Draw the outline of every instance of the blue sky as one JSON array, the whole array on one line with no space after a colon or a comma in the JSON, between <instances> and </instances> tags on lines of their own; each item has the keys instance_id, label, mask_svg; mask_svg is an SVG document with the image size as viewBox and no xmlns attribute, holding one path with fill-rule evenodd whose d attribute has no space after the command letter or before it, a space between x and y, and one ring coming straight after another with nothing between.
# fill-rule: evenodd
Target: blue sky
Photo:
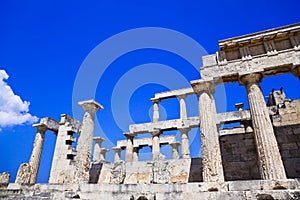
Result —
<instances>
[{"instance_id":1,"label":"blue sky","mask_svg":"<svg viewBox=\"0 0 300 200\"><path fill-rule=\"evenodd\" d=\"M0 135L0 172L7 171L11 172L11 181L14 181L17 170L20 164L29 160L35 135L35 129L30 126L35 116L39 118L49 116L58 120L63 112L82 120L82 112L74 113L73 100L74 84L80 68L93 50L100 44L112 37L125 31L145 27L154 27L172 30L185 35L197 42L210 54L218 52L218 40L298 22L300 21L299 7L300 2L296 0L278 1L203 1L92 1L85 2L66 1L30 1L1 1L0 12L0 69L5 70L9 78L2 72L0 108L13 110L23 116L28 113L25 124L22 120L11 119L11 125L2 120ZM104 135L111 143L115 143L117 139L124 139L122 132L127 130L117 120L122 120L124 110L118 110L118 105L122 105L123 97L130 86L130 82L120 87L115 87L125 74L135 77L133 82L139 86L130 95L128 102L125 106L135 123L149 122L152 103L148 100L157 92L166 91L168 87L150 79L156 80L156 76L150 73L141 73L136 77L132 69L145 64L154 63L167 66L182 75L188 80L198 79L199 75L196 69L187 61L174 53L159 49L151 48L144 48L129 52L116 58L106 69L96 86L95 99L104 105L105 109L98 112L97 118L101 126L101 130L96 129L95 135ZM233 83L223 88L219 88L221 92L216 95L218 112L226 110L235 110L234 103L241 102L247 103L245 88ZM290 74L278 77L265 79L261 85L265 96L274 88L284 87L288 98L294 99L300 97L298 80ZM55 137L53 133L47 131L38 182L47 182L54 149ZM174 99L162 103L163 118L170 119L179 117L178 108L178 101ZM191 151L193 157L199 156L199 134L196 130L193 136ZM162 74L166 80L174 81L174 87L186 87L167 72ZM197 105L192 105L188 107L188 116L197 115ZM111 46L107 51L115 52L125 44ZM8 99L14 104L4 108L2 103ZM106 58L107 52L103 55L97 55L100 63ZM139 83L140 78L149 80ZM9 91L13 91L14 95L8 96ZM152 65L152 70L160 67ZM113 112L121 114L116 117ZM108 157L112 159L112 151ZM100 66L94 66L97 71ZM85 78L89 82L89 75ZM83 98L86 91L82 91ZM11 86L9 90L5 85ZM198 61L201 62L201 54Z\"/></svg>"}]
</instances>

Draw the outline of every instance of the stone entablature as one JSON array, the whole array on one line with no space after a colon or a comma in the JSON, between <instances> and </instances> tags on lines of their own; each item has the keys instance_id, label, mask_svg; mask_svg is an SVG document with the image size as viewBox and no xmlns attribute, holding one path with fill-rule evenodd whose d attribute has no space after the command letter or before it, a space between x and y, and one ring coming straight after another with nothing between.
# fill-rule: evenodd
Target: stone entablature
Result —
<instances>
[{"instance_id":1,"label":"stone entablature","mask_svg":"<svg viewBox=\"0 0 300 200\"><path fill-rule=\"evenodd\" d=\"M300 23L288 26L243 36L220 41L219 44L221 52L203 57L203 66L200 70L202 80L207 80L214 79L222 83L234 82L239 81L239 77L245 74L255 73L260 72L264 77L292 72L292 73L299 78L300 52Z\"/></svg>"}]
</instances>

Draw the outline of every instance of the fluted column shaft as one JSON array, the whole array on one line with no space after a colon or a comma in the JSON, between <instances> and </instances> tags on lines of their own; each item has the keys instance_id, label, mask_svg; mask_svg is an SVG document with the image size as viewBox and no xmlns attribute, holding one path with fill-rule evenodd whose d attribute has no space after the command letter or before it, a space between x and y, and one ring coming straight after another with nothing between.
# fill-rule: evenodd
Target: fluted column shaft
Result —
<instances>
[{"instance_id":1,"label":"fluted column shaft","mask_svg":"<svg viewBox=\"0 0 300 200\"><path fill-rule=\"evenodd\" d=\"M170 144L172 148L172 159L179 159L178 146L179 148L180 143L178 142L174 142L176 143L172 143Z\"/></svg>"},{"instance_id":2,"label":"fluted column shaft","mask_svg":"<svg viewBox=\"0 0 300 200\"><path fill-rule=\"evenodd\" d=\"M94 161L100 160L101 149L101 145L104 140L103 138L99 137L94 137L93 139L95 143L94 147L93 158Z\"/></svg>"},{"instance_id":3,"label":"fluted column shaft","mask_svg":"<svg viewBox=\"0 0 300 200\"><path fill-rule=\"evenodd\" d=\"M133 136L129 135L125 135L127 138L126 150L125 161L128 162L132 162L133 160Z\"/></svg>"},{"instance_id":4,"label":"fluted column shaft","mask_svg":"<svg viewBox=\"0 0 300 200\"><path fill-rule=\"evenodd\" d=\"M31 170L30 183L35 184L37 179L41 156L43 148L44 143L45 133L47 130L47 128L43 125L38 124L36 125L32 125L36 128L37 132L35 137L34 144L31 156L29 161L29 165L31 168Z\"/></svg>"},{"instance_id":5,"label":"fluted column shaft","mask_svg":"<svg viewBox=\"0 0 300 200\"><path fill-rule=\"evenodd\" d=\"M133 150L133 162L134 162L138 161L139 157L138 152L139 154L139 147L134 147Z\"/></svg>"},{"instance_id":6,"label":"fluted column shaft","mask_svg":"<svg viewBox=\"0 0 300 200\"><path fill-rule=\"evenodd\" d=\"M190 154L189 139L188 134L190 130L190 128L181 128L183 129L179 129L179 130L181 134L181 146L182 154L182 158L190 158Z\"/></svg>"},{"instance_id":7,"label":"fluted column shaft","mask_svg":"<svg viewBox=\"0 0 300 200\"><path fill-rule=\"evenodd\" d=\"M221 155L219 140L219 137L216 124L216 110L214 98L213 94L214 92L214 86L213 82L204 81L192 82L193 89L198 95L199 116L200 120L201 143L202 153L203 177L203 182L224 182L224 176Z\"/></svg>"},{"instance_id":8,"label":"fluted column shaft","mask_svg":"<svg viewBox=\"0 0 300 200\"><path fill-rule=\"evenodd\" d=\"M153 102L153 122L158 122L159 120L160 115L159 112L159 103L160 101L156 99L151 101Z\"/></svg>"},{"instance_id":9,"label":"fluted column shaft","mask_svg":"<svg viewBox=\"0 0 300 200\"><path fill-rule=\"evenodd\" d=\"M159 139L160 132L153 132L152 135L153 133L152 142L152 157L153 161L158 155L159 157L160 151L160 137Z\"/></svg>"},{"instance_id":10,"label":"fluted column shaft","mask_svg":"<svg viewBox=\"0 0 300 200\"><path fill-rule=\"evenodd\" d=\"M178 95L180 106L180 119L184 120L187 119L186 103L185 101L186 95L180 95L179 97Z\"/></svg>"},{"instance_id":11,"label":"fluted column shaft","mask_svg":"<svg viewBox=\"0 0 300 200\"><path fill-rule=\"evenodd\" d=\"M259 164L261 177L268 180L275 179L285 179L286 175L276 139L271 121L267 107L259 84L262 79L262 75L258 73L254 74L250 74L242 76L240 80L246 87L248 99L252 121L253 128L255 136L256 145L259 158Z\"/></svg>"},{"instance_id":12,"label":"fluted column shaft","mask_svg":"<svg viewBox=\"0 0 300 200\"><path fill-rule=\"evenodd\" d=\"M88 183L89 179L90 162L92 150L92 144L94 131L94 127L95 115L96 111L101 109L104 107L103 106L93 100L91 100L87 101L79 102L79 104L84 110L84 116L80 133L76 150L77 150L76 162L75 179L75 183Z\"/></svg>"}]
</instances>

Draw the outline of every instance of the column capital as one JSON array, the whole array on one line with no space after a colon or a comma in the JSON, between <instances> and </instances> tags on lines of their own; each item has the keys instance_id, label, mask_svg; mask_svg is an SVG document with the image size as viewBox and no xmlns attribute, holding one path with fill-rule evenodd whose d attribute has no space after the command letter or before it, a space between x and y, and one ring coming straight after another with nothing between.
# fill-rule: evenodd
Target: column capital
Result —
<instances>
[{"instance_id":1,"label":"column capital","mask_svg":"<svg viewBox=\"0 0 300 200\"><path fill-rule=\"evenodd\" d=\"M46 125L42 124L33 124L32 126L37 129L38 133L39 132L45 133L48 129L48 127Z\"/></svg>"},{"instance_id":2,"label":"column capital","mask_svg":"<svg viewBox=\"0 0 300 200\"><path fill-rule=\"evenodd\" d=\"M158 103L162 100L159 99L151 98L150 100L154 103Z\"/></svg>"},{"instance_id":3,"label":"column capital","mask_svg":"<svg viewBox=\"0 0 300 200\"><path fill-rule=\"evenodd\" d=\"M239 112L240 111L243 110L244 103L236 103L235 106Z\"/></svg>"},{"instance_id":4,"label":"column capital","mask_svg":"<svg viewBox=\"0 0 300 200\"><path fill-rule=\"evenodd\" d=\"M251 73L253 74L249 74L241 75L239 78L239 83L243 85L247 85L246 86L250 84L256 83L260 83L262 81L263 75L260 73Z\"/></svg>"},{"instance_id":5,"label":"column capital","mask_svg":"<svg viewBox=\"0 0 300 200\"><path fill-rule=\"evenodd\" d=\"M180 99L184 99L188 96L185 94L180 94L182 95L178 95L176 96Z\"/></svg>"},{"instance_id":6,"label":"column capital","mask_svg":"<svg viewBox=\"0 0 300 200\"><path fill-rule=\"evenodd\" d=\"M109 149L105 148L101 148L100 151L101 153L105 153L109 151Z\"/></svg>"},{"instance_id":7,"label":"column capital","mask_svg":"<svg viewBox=\"0 0 300 200\"><path fill-rule=\"evenodd\" d=\"M121 152L122 150L122 148L120 147L113 147L112 149L117 153Z\"/></svg>"},{"instance_id":8,"label":"column capital","mask_svg":"<svg viewBox=\"0 0 300 200\"><path fill-rule=\"evenodd\" d=\"M209 92L207 93L213 94L215 90L215 85L213 81L214 80L206 80L208 81L200 80L194 80L196 81L191 81L191 85L195 92L195 93L199 94L205 92Z\"/></svg>"},{"instance_id":9,"label":"column capital","mask_svg":"<svg viewBox=\"0 0 300 200\"><path fill-rule=\"evenodd\" d=\"M182 144L179 142L173 142L169 144L174 148L176 148Z\"/></svg>"},{"instance_id":10,"label":"column capital","mask_svg":"<svg viewBox=\"0 0 300 200\"><path fill-rule=\"evenodd\" d=\"M179 130L181 134L185 134L189 132L191 129L192 128L187 127L189 128L178 128L178 130Z\"/></svg>"},{"instance_id":11,"label":"column capital","mask_svg":"<svg viewBox=\"0 0 300 200\"><path fill-rule=\"evenodd\" d=\"M100 144L104 141L105 141L105 139L101 137L93 137L94 142Z\"/></svg>"},{"instance_id":12,"label":"column capital","mask_svg":"<svg viewBox=\"0 0 300 200\"><path fill-rule=\"evenodd\" d=\"M291 69L292 74L296 76L299 80L300 82L300 66L297 66Z\"/></svg>"},{"instance_id":13,"label":"column capital","mask_svg":"<svg viewBox=\"0 0 300 200\"><path fill-rule=\"evenodd\" d=\"M85 101L82 101L78 102L78 105L82 107L85 110L83 111L96 112L98 110L100 110L104 108L103 105L100 104L94 100L89 100Z\"/></svg>"},{"instance_id":14,"label":"column capital","mask_svg":"<svg viewBox=\"0 0 300 200\"><path fill-rule=\"evenodd\" d=\"M128 139L133 140L133 139L135 135L132 134L128 132L123 133L123 135Z\"/></svg>"},{"instance_id":15,"label":"column capital","mask_svg":"<svg viewBox=\"0 0 300 200\"><path fill-rule=\"evenodd\" d=\"M161 134L161 130L155 130L151 132L153 137L155 136L159 136Z\"/></svg>"}]
</instances>

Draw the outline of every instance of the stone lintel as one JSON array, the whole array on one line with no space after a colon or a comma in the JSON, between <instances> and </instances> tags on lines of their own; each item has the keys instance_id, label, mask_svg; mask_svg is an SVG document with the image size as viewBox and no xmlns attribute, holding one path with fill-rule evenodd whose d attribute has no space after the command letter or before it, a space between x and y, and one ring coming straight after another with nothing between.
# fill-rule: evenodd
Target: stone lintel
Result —
<instances>
[{"instance_id":1,"label":"stone lintel","mask_svg":"<svg viewBox=\"0 0 300 200\"><path fill-rule=\"evenodd\" d=\"M182 88L184 89L173 90L165 92L157 93L156 93L154 98L151 98L151 100L152 102L157 101L164 100L162 99L177 98L178 96L187 95L185 96L194 94L194 92L192 88Z\"/></svg>"},{"instance_id":2,"label":"stone lintel","mask_svg":"<svg viewBox=\"0 0 300 200\"><path fill-rule=\"evenodd\" d=\"M103 105L100 104L94 100L85 100L87 101L82 101L78 102L79 107L80 106L86 111L91 110L89 111L94 111L94 112L98 110L100 110L104 108Z\"/></svg>"},{"instance_id":3,"label":"stone lintel","mask_svg":"<svg viewBox=\"0 0 300 200\"><path fill-rule=\"evenodd\" d=\"M48 130L50 130L56 133L58 132L59 126L59 122L56 120L49 117L45 117L40 119L40 124L42 124L46 126Z\"/></svg>"}]
</instances>

